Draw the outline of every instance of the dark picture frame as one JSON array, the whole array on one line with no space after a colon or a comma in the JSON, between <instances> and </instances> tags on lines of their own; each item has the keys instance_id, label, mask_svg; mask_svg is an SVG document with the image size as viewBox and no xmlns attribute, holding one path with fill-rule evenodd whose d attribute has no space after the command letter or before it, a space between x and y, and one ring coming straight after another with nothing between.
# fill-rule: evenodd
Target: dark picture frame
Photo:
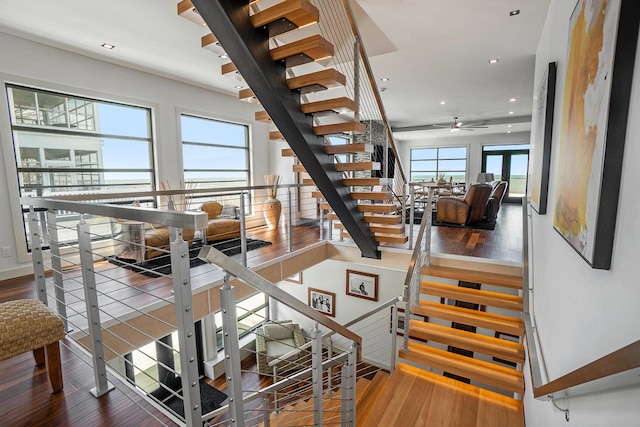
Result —
<instances>
[{"instance_id":1,"label":"dark picture frame","mask_svg":"<svg viewBox=\"0 0 640 427\"><path fill-rule=\"evenodd\" d=\"M537 88L537 96L532 126L530 171L529 198L532 208L540 215L546 214L547 208L552 139L556 85L557 62L549 63Z\"/></svg>"},{"instance_id":2,"label":"dark picture frame","mask_svg":"<svg viewBox=\"0 0 640 427\"><path fill-rule=\"evenodd\" d=\"M313 288L308 288L308 305L314 309L328 316L335 317L336 295L335 293Z\"/></svg>"},{"instance_id":3,"label":"dark picture frame","mask_svg":"<svg viewBox=\"0 0 640 427\"><path fill-rule=\"evenodd\" d=\"M374 301L378 301L378 275L369 273L361 272L353 270L346 270L346 293L347 295Z\"/></svg>"},{"instance_id":4,"label":"dark picture frame","mask_svg":"<svg viewBox=\"0 0 640 427\"><path fill-rule=\"evenodd\" d=\"M396 308L397 323L396 330L396 335L400 337L404 337L404 331L406 319L405 309L400 308ZM413 314L412 314L410 318L420 321L427 322L429 317ZM391 307L390 328L390 334L393 330L393 307ZM426 344L427 340L425 339L412 337L411 339L416 341L425 342Z\"/></svg>"},{"instance_id":5,"label":"dark picture frame","mask_svg":"<svg viewBox=\"0 0 640 427\"><path fill-rule=\"evenodd\" d=\"M553 227L593 269L609 269L611 264L626 132L640 17L640 8L635 0L615 0L600 3L601 11L594 0L579 0L571 16L562 119L560 130L560 150L557 167L557 183ZM586 11L595 18L587 26Z\"/></svg>"}]
</instances>

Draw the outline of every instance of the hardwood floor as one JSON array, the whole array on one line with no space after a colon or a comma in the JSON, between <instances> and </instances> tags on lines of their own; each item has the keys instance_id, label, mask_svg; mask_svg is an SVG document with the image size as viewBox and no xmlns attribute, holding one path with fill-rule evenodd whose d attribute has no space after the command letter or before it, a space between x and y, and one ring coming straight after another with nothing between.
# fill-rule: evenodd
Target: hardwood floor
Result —
<instances>
[{"instance_id":1,"label":"hardwood floor","mask_svg":"<svg viewBox=\"0 0 640 427\"><path fill-rule=\"evenodd\" d=\"M64 391L52 395L45 369L36 367L31 353L25 354L0 362L0 425L14 426L35 425L85 426L90 425L118 426L175 425L172 421L160 413L124 384L114 380L117 389L96 400L89 392L93 385L93 372L88 363L90 359L65 339L62 343L61 350L64 378ZM432 252L439 253L479 257L512 262L522 262L522 221L521 206L504 205L500 211L495 231L441 227L434 227L432 235ZM261 229L251 230L251 237L271 241L271 245L248 252L248 266L254 266L289 252L285 229L281 227L275 230ZM120 280L139 286L141 291L156 295L170 295L169 278L151 279L102 262L102 268L120 273ZM24 277L0 282L0 302L22 298L35 298L33 277ZM319 229L315 226L296 226L292 249L296 250L317 242L319 238ZM214 279L216 274L222 276L222 272L214 270L210 265L193 268L193 286L200 286ZM259 387L264 378L249 373L246 380L254 382L248 387ZM119 295L125 301L127 296ZM329 231L325 224L325 234ZM384 246L399 247L388 244Z\"/></svg>"}]
</instances>

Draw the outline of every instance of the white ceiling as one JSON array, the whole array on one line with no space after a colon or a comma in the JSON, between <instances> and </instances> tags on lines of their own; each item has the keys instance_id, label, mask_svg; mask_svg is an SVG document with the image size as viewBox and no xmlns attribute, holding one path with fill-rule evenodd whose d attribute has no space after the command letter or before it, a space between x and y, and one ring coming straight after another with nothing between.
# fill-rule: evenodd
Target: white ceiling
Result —
<instances>
[{"instance_id":1,"label":"white ceiling","mask_svg":"<svg viewBox=\"0 0 640 427\"><path fill-rule=\"evenodd\" d=\"M386 113L393 128L413 127L410 132L398 132L395 137L400 140L448 135L448 130L429 130L434 123L452 123L454 115L464 122L488 122L490 129L478 129L474 133L507 132L507 122L511 122L511 131L528 131L532 105L535 52L550 0L358 0L354 6L373 69L380 88ZM0 31L100 59L234 95L238 82L220 74L220 65L227 61L200 47L200 38L210 31L178 16L176 12L178 0L117 0L99 1L77 0L0 0ZM105 42L117 46L112 51L99 47ZM518 8L521 14L510 18L509 12ZM492 58L499 58L499 63L492 65L487 62ZM389 82L379 81L388 76Z\"/></svg>"}]
</instances>

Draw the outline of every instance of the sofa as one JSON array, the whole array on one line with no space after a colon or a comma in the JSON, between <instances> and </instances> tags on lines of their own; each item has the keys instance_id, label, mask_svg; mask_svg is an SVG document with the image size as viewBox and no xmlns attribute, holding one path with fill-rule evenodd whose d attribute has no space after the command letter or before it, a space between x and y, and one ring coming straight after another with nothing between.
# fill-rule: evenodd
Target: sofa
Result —
<instances>
[{"instance_id":1,"label":"sofa","mask_svg":"<svg viewBox=\"0 0 640 427\"><path fill-rule=\"evenodd\" d=\"M486 184L472 184L466 193L464 199L453 197L439 197L436 203L436 209L438 221L463 225L472 224L483 220L485 215L489 198L493 189L492 185Z\"/></svg>"},{"instance_id":2,"label":"sofa","mask_svg":"<svg viewBox=\"0 0 640 427\"><path fill-rule=\"evenodd\" d=\"M217 202L205 202L200 209L208 214L208 223L205 232L206 242L210 242L240 237L240 220L237 218L236 207L225 207ZM156 227L150 224L145 224L145 246L146 244L145 258L148 259L165 254L169 248L170 238L170 230L167 226ZM195 231L187 228L182 228L182 239L191 246L195 237Z\"/></svg>"}]
</instances>

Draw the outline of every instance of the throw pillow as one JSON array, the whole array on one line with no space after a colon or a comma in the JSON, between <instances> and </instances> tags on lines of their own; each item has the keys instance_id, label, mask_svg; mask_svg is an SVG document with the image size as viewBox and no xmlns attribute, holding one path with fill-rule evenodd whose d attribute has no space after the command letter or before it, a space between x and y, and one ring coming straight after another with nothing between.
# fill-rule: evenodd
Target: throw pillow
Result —
<instances>
[{"instance_id":1,"label":"throw pillow","mask_svg":"<svg viewBox=\"0 0 640 427\"><path fill-rule=\"evenodd\" d=\"M293 323L288 323L278 324L270 323L264 325L265 338L273 340L279 340L291 338L293 334Z\"/></svg>"}]
</instances>

